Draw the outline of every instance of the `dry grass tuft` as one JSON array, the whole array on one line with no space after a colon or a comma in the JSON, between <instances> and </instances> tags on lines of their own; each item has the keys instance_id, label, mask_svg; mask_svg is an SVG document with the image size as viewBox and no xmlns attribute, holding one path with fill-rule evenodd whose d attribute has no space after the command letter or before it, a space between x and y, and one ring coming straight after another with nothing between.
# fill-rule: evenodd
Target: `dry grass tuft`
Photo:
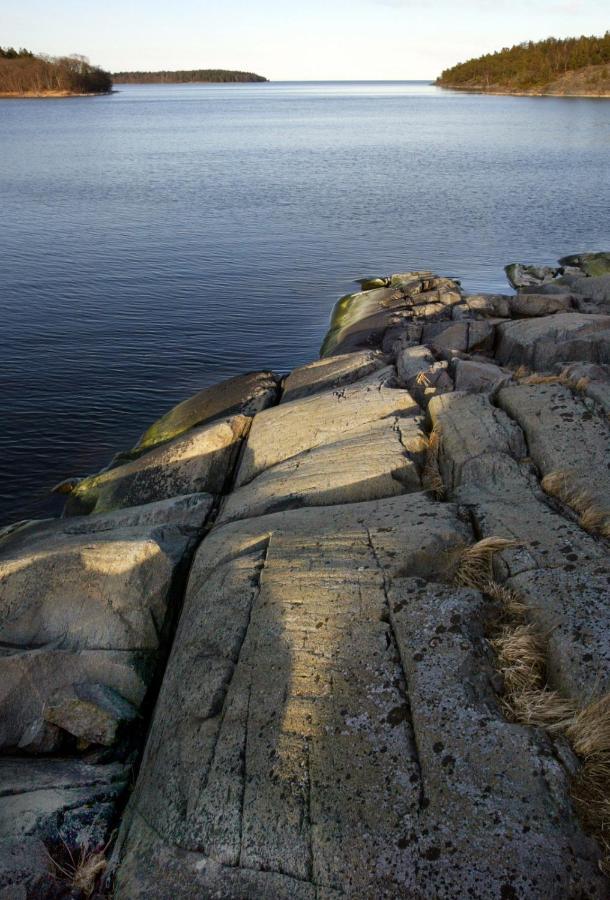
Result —
<instances>
[{"instance_id":1,"label":"dry grass tuft","mask_svg":"<svg viewBox=\"0 0 610 900\"><path fill-rule=\"evenodd\" d=\"M547 652L545 642L534 626L527 622L527 608L515 591L493 580L493 554L517 545L515 541L497 537L490 537L459 551L455 580L458 584L479 589L498 604L501 610L489 636L490 645L496 653L498 668L503 677L505 690L501 700L507 719L524 725L540 727L552 733L565 735L583 764L572 781L571 790L575 807L583 826L598 842L602 850L600 869L610 877L610 693L580 710L575 703L549 688L547 681L546 664ZM565 473L553 473L551 488L559 491Z\"/></svg>"},{"instance_id":2,"label":"dry grass tuft","mask_svg":"<svg viewBox=\"0 0 610 900\"><path fill-rule=\"evenodd\" d=\"M607 760L598 763L586 762L572 783L572 798L581 821L585 829L596 838L602 850L602 859L600 863L600 868L604 874L610 877L610 765Z\"/></svg>"},{"instance_id":3,"label":"dry grass tuft","mask_svg":"<svg viewBox=\"0 0 610 900\"><path fill-rule=\"evenodd\" d=\"M578 756L583 760L582 768L574 780L572 787L572 795L580 816L585 826L598 840L605 852L601 867L605 874L610 875L610 693L600 699L593 702L575 715L572 721L565 730L566 734Z\"/></svg>"},{"instance_id":4,"label":"dry grass tuft","mask_svg":"<svg viewBox=\"0 0 610 900\"><path fill-rule=\"evenodd\" d=\"M573 390L579 393L585 393L590 383L590 379L584 375L574 383L572 384Z\"/></svg>"},{"instance_id":5,"label":"dry grass tuft","mask_svg":"<svg viewBox=\"0 0 610 900\"><path fill-rule=\"evenodd\" d=\"M445 486L440 472L439 463L439 456L441 444L441 433L438 427L434 426L427 440L426 460L422 474L422 482L424 489L431 491L438 500L444 499L445 493Z\"/></svg>"},{"instance_id":6,"label":"dry grass tuft","mask_svg":"<svg viewBox=\"0 0 610 900\"><path fill-rule=\"evenodd\" d=\"M569 385L570 383L569 378L563 374L565 373L555 374L541 374L535 373L529 375L523 376L519 379L521 384L533 385L554 384Z\"/></svg>"},{"instance_id":7,"label":"dry grass tuft","mask_svg":"<svg viewBox=\"0 0 610 900\"><path fill-rule=\"evenodd\" d=\"M423 370L418 373L415 380L417 385L425 387L430 387L431 385L430 381L425 372Z\"/></svg>"},{"instance_id":8,"label":"dry grass tuft","mask_svg":"<svg viewBox=\"0 0 610 900\"><path fill-rule=\"evenodd\" d=\"M590 381L587 376L583 376L577 379L570 374L569 367L564 369L558 374L550 374L533 373L525 366L521 365L513 372L513 378L522 384L536 385L549 384L559 384L567 386L573 391L577 393L585 393Z\"/></svg>"},{"instance_id":9,"label":"dry grass tuft","mask_svg":"<svg viewBox=\"0 0 610 900\"><path fill-rule=\"evenodd\" d=\"M500 604L501 613L500 611L501 621L507 621L515 623L524 622L526 617L527 607L523 602L515 591L491 579L481 587L482 592L489 596L493 600Z\"/></svg>"},{"instance_id":10,"label":"dry grass tuft","mask_svg":"<svg viewBox=\"0 0 610 900\"><path fill-rule=\"evenodd\" d=\"M524 725L541 727L552 733L563 733L573 718L575 710L575 706L573 702L545 686L529 690L524 690L507 696L506 701L510 708L515 720Z\"/></svg>"},{"instance_id":11,"label":"dry grass tuft","mask_svg":"<svg viewBox=\"0 0 610 900\"><path fill-rule=\"evenodd\" d=\"M602 850L601 870L610 877L610 693L580 710L575 703L549 688L547 681L546 664L547 652L545 642L534 626L527 622L527 607L513 590L493 580L493 554L517 545L515 541L497 537L490 537L459 551L455 580L460 585L477 588L499 604L501 611L488 638L497 658L498 668L503 677L505 690L501 700L507 718L522 725L541 727L551 733L566 735L582 764L571 785L573 801L584 828L596 838ZM564 473L553 473L551 488L560 489Z\"/></svg>"},{"instance_id":12,"label":"dry grass tuft","mask_svg":"<svg viewBox=\"0 0 610 900\"><path fill-rule=\"evenodd\" d=\"M505 686L508 693L513 694L544 686L545 662L545 650L542 642L531 624L521 624L504 627L498 637L489 641L496 653L504 678Z\"/></svg>"},{"instance_id":13,"label":"dry grass tuft","mask_svg":"<svg viewBox=\"0 0 610 900\"><path fill-rule=\"evenodd\" d=\"M493 557L495 553L518 546L518 541L492 536L467 547L461 551L456 574L456 582L463 586L475 588L484 591L493 581Z\"/></svg>"},{"instance_id":14,"label":"dry grass tuft","mask_svg":"<svg viewBox=\"0 0 610 900\"><path fill-rule=\"evenodd\" d=\"M541 486L546 493L561 500L579 515L579 525L588 532L610 538L610 518L606 512L597 505L595 500L587 490L579 486L577 473L569 469L564 470L557 470L547 475L542 479Z\"/></svg>"},{"instance_id":15,"label":"dry grass tuft","mask_svg":"<svg viewBox=\"0 0 610 900\"><path fill-rule=\"evenodd\" d=\"M107 867L106 851L107 846L101 850L93 851L86 845L82 847L76 856L64 841L65 854L61 861L47 852L52 863L56 874L61 880L70 884L72 888L82 892L85 897L91 897Z\"/></svg>"},{"instance_id":16,"label":"dry grass tuft","mask_svg":"<svg viewBox=\"0 0 610 900\"><path fill-rule=\"evenodd\" d=\"M610 693L600 699L590 704L577 714L573 722L567 731L567 735L571 741L575 752L584 759L605 756L610 764Z\"/></svg>"},{"instance_id":17,"label":"dry grass tuft","mask_svg":"<svg viewBox=\"0 0 610 900\"><path fill-rule=\"evenodd\" d=\"M582 528L587 531L594 534L598 534L610 540L610 517L602 510L592 505L582 513L579 519L579 523Z\"/></svg>"}]
</instances>

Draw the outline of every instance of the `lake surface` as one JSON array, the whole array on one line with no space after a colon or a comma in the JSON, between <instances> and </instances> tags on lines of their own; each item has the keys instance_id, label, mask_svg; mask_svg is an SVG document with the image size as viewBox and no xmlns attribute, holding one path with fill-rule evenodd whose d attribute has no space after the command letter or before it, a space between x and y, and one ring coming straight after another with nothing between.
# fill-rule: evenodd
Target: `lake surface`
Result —
<instances>
[{"instance_id":1,"label":"lake surface","mask_svg":"<svg viewBox=\"0 0 610 900\"><path fill-rule=\"evenodd\" d=\"M63 100L0 100L0 522L56 513L62 506L47 490L64 477L96 471L119 449L131 446L148 424L179 400L224 377L260 367L285 371L316 356L333 303L361 276L423 267L460 278L469 290L506 290L503 265L515 260L551 263L569 251L610 249L609 207L610 102L584 99L497 97L454 93L412 83L329 83L240 85L122 86L113 96Z\"/></svg>"}]
</instances>

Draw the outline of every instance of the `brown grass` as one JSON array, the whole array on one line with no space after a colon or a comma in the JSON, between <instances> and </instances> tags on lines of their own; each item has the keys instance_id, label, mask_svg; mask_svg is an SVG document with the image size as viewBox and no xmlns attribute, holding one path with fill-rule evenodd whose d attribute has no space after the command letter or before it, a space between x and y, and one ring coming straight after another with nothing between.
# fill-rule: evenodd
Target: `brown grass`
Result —
<instances>
[{"instance_id":1,"label":"brown grass","mask_svg":"<svg viewBox=\"0 0 610 900\"><path fill-rule=\"evenodd\" d=\"M416 377L416 384L425 388L431 386L430 381L425 372L425 371L421 370Z\"/></svg>"},{"instance_id":2,"label":"brown grass","mask_svg":"<svg viewBox=\"0 0 610 900\"><path fill-rule=\"evenodd\" d=\"M513 590L493 580L493 554L516 545L514 541L496 537L490 537L460 551L455 581L461 585L478 589L497 602L501 610L489 636L490 644L496 653L499 670L503 676L505 692L501 699L505 713L509 719L527 726L541 727L551 733L565 734L581 762L580 770L572 780L571 792L575 807L584 828L596 838L602 850L600 869L610 877L610 693L580 709L573 701L548 687L546 668L547 651L545 641L534 626L527 622L527 607Z\"/></svg>"},{"instance_id":3,"label":"brown grass","mask_svg":"<svg viewBox=\"0 0 610 900\"><path fill-rule=\"evenodd\" d=\"M549 384L559 384L567 386L575 392L584 394L591 380L586 376L576 379L569 374L569 368L564 369L559 373L532 373L526 366L519 366L513 374L514 379L518 381L522 384L536 385Z\"/></svg>"},{"instance_id":4,"label":"brown grass","mask_svg":"<svg viewBox=\"0 0 610 900\"><path fill-rule=\"evenodd\" d=\"M441 444L441 433L439 427L435 425L432 430L427 440L426 458L422 475L422 482L424 489L431 491L434 495L436 499L441 500L445 498L445 486L440 472L439 463L439 456Z\"/></svg>"},{"instance_id":5,"label":"brown grass","mask_svg":"<svg viewBox=\"0 0 610 900\"><path fill-rule=\"evenodd\" d=\"M590 378L584 376L572 383L573 390L579 393L585 393L587 388L590 383Z\"/></svg>"},{"instance_id":6,"label":"brown grass","mask_svg":"<svg viewBox=\"0 0 610 900\"><path fill-rule=\"evenodd\" d=\"M595 500L589 492L578 485L578 474L571 469L553 471L542 479L541 486L546 493L561 500L579 515L579 525L588 532L610 538L610 516L598 506Z\"/></svg>"},{"instance_id":7,"label":"brown grass","mask_svg":"<svg viewBox=\"0 0 610 900\"><path fill-rule=\"evenodd\" d=\"M456 573L456 583L468 587L473 587L483 591L493 580L493 554L519 545L517 541L493 536L482 540L461 550Z\"/></svg>"},{"instance_id":8,"label":"brown grass","mask_svg":"<svg viewBox=\"0 0 610 900\"><path fill-rule=\"evenodd\" d=\"M61 880L68 883L71 887L83 893L85 897L91 897L107 867L106 851L108 845L101 850L95 851L84 845L76 855L64 841L64 855L61 861L46 851L55 871L56 876Z\"/></svg>"},{"instance_id":9,"label":"brown grass","mask_svg":"<svg viewBox=\"0 0 610 900\"><path fill-rule=\"evenodd\" d=\"M566 729L566 734L578 756L583 760L582 768L574 780L572 788L572 795L582 820L587 828L599 841L604 851L602 870L610 877L610 693L590 704L575 715L571 723Z\"/></svg>"},{"instance_id":10,"label":"brown grass","mask_svg":"<svg viewBox=\"0 0 610 900\"><path fill-rule=\"evenodd\" d=\"M545 661L545 654L544 647L531 623L517 625L505 626L497 637L489 642L496 652L504 678L506 688L509 693L523 692L536 686L541 688L544 683Z\"/></svg>"},{"instance_id":11,"label":"brown grass","mask_svg":"<svg viewBox=\"0 0 610 900\"><path fill-rule=\"evenodd\" d=\"M523 376L518 379L521 384L533 385L554 384L568 385L570 383L568 378L563 373L557 374L542 374L535 373Z\"/></svg>"}]
</instances>

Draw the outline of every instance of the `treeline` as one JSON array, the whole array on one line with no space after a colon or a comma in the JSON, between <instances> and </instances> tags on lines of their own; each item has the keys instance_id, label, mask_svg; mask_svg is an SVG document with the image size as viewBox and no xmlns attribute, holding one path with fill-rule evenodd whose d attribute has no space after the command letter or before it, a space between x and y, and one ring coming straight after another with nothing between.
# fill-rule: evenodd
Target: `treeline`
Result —
<instances>
[{"instance_id":1,"label":"treeline","mask_svg":"<svg viewBox=\"0 0 610 900\"><path fill-rule=\"evenodd\" d=\"M30 51L24 48L17 50L13 47L5 48L0 47L0 59L34 58L34 54Z\"/></svg>"},{"instance_id":2,"label":"treeline","mask_svg":"<svg viewBox=\"0 0 610 900\"><path fill-rule=\"evenodd\" d=\"M127 83L229 83L266 82L267 79L254 73L228 70L206 69L198 70L166 71L151 72L147 71L134 71L113 73L114 82Z\"/></svg>"},{"instance_id":3,"label":"treeline","mask_svg":"<svg viewBox=\"0 0 610 900\"><path fill-rule=\"evenodd\" d=\"M544 87L565 74L591 66L599 66L610 62L610 30L601 37L591 36L563 39L549 38L539 42L527 42L459 64L442 72L436 83L443 86L486 88L502 87L512 89L528 89Z\"/></svg>"},{"instance_id":4,"label":"treeline","mask_svg":"<svg viewBox=\"0 0 610 900\"><path fill-rule=\"evenodd\" d=\"M84 56L54 57L36 55L24 49L17 51L12 48L0 48L0 94L32 94L39 95L60 93L73 94L104 93L112 89L112 79L109 73L91 65Z\"/></svg>"}]
</instances>

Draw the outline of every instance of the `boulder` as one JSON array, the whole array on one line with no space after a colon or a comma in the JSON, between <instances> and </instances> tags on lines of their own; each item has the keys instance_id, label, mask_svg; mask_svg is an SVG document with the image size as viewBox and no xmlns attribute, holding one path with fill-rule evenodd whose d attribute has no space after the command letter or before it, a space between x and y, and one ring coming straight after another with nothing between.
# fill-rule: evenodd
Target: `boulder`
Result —
<instances>
[{"instance_id":1,"label":"boulder","mask_svg":"<svg viewBox=\"0 0 610 900\"><path fill-rule=\"evenodd\" d=\"M487 294L478 294L465 297L465 301L468 311L474 315L486 317L499 318L508 318L510 315L510 302L513 298L507 295Z\"/></svg>"},{"instance_id":2,"label":"boulder","mask_svg":"<svg viewBox=\"0 0 610 900\"><path fill-rule=\"evenodd\" d=\"M106 512L198 492L220 493L232 468L243 437L247 434L251 419L238 415L190 430L187 434L146 453L133 461L82 480L67 499L65 515L79 515L95 512Z\"/></svg>"},{"instance_id":3,"label":"boulder","mask_svg":"<svg viewBox=\"0 0 610 900\"><path fill-rule=\"evenodd\" d=\"M453 391L453 382L448 373L448 362L441 361L437 362L428 348L424 346L416 346L403 349L397 355L397 369L400 383L406 387L417 402L422 408L426 408L431 398L437 394Z\"/></svg>"},{"instance_id":4,"label":"boulder","mask_svg":"<svg viewBox=\"0 0 610 900\"><path fill-rule=\"evenodd\" d=\"M67 718L53 719L48 704L53 702L53 697L73 697L74 685L101 684L129 703L131 708L141 708L155 673L158 653L148 650L61 650L52 646L33 649L5 649L0 656L0 671L2 678L0 690L0 706L2 710L0 725L0 747L4 751L18 749L27 753L54 753L69 748L68 733L81 739L81 743L90 743L83 733L76 735L74 728L66 728ZM117 737L113 723L120 724L120 718L90 709L92 716L99 715L108 723L107 733Z\"/></svg>"},{"instance_id":5,"label":"boulder","mask_svg":"<svg viewBox=\"0 0 610 900\"><path fill-rule=\"evenodd\" d=\"M292 371L284 380L281 402L286 403L326 390L340 387L358 380L385 366L384 358L379 352L371 351L361 351L321 359Z\"/></svg>"},{"instance_id":6,"label":"boulder","mask_svg":"<svg viewBox=\"0 0 610 900\"><path fill-rule=\"evenodd\" d=\"M468 345L469 321L452 323L434 336L430 338L431 349L438 355L442 355L446 358L451 358L454 354L467 351ZM426 329L424 335L427 340Z\"/></svg>"},{"instance_id":7,"label":"boulder","mask_svg":"<svg viewBox=\"0 0 610 900\"><path fill-rule=\"evenodd\" d=\"M428 411L433 424L441 432L441 448L439 458L439 466L447 491L452 492L463 483L474 482L481 484L488 478L494 479L493 473L482 467L486 462L485 457L494 454L508 454L511 458L519 459L525 456L527 452L522 432L503 411L495 408L484 394L468 394L455 392L433 398L429 404Z\"/></svg>"},{"instance_id":8,"label":"boulder","mask_svg":"<svg viewBox=\"0 0 610 900\"><path fill-rule=\"evenodd\" d=\"M568 293L564 294L549 294L519 293L515 296L510 298L509 303L511 315L515 318L530 318L550 315L561 312L566 312L572 310L574 306L572 295Z\"/></svg>"},{"instance_id":9,"label":"boulder","mask_svg":"<svg viewBox=\"0 0 610 900\"><path fill-rule=\"evenodd\" d=\"M43 712L45 721L78 738L79 744L111 746L116 742L120 732L131 726L138 717L137 709L116 691L105 684L90 682L71 683L69 688L53 693L46 702Z\"/></svg>"},{"instance_id":10,"label":"boulder","mask_svg":"<svg viewBox=\"0 0 610 900\"><path fill-rule=\"evenodd\" d=\"M61 744L61 735L43 730L44 708L54 694L70 691L75 684L102 684L137 708L142 704L173 620L179 576L209 512L209 498L204 496L158 505L156 509L134 508L131 519L124 513L56 520L18 529L0 541L0 696L3 714L0 720L0 748L55 749ZM147 519L154 521L163 514L175 524L144 524Z\"/></svg>"},{"instance_id":11,"label":"boulder","mask_svg":"<svg viewBox=\"0 0 610 900\"><path fill-rule=\"evenodd\" d=\"M371 500L411 491L422 490L420 474L424 459L426 443L418 418L388 417L348 432L345 437L306 451L268 468L247 484L231 493L225 500L218 522L225 522L303 506L322 506Z\"/></svg>"},{"instance_id":12,"label":"boulder","mask_svg":"<svg viewBox=\"0 0 610 900\"><path fill-rule=\"evenodd\" d=\"M563 257L559 261L562 266L576 267L580 268L585 275L594 277L610 274L610 253L606 252L601 252L597 253L585 253Z\"/></svg>"},{"instance_id":13,"label":"boulder","mask_svg":"<svg viewBox=\"0 0 610 900\"><path fill-rule=\"evenodd\" d=\"M235 485L240 487L249 482L263 471L305 451L335 442L354 429L364 429L366 425L388 417L418 414L419 409L409 392L389 386L397 379L393 367L386 367L351 385L326 391L263 411L254 419L242 457Z\"/></svg>"},{"instance_id":14,"label":"boulder","mask_svg":"<svg viewBox=\"0 0 610 900\"><path fill-rule=\"evenodd\" d=\"M456 358L451 365L451 372L453 376L456 392L493 394L500 386L509 382L513 376L511 372L501 368L490 362L467 360Z\"/></svg>"},{"instance_id":15,"label":"boulder","mask_svg":"<svg viewBox=\"0 0 610 900\"><path fill-rule=\"evenodd\" d=\"M363 349L380 348L387 330L405 318L417 317L451 317L451 305L461 301L459 285L450 279L439 278L428 273L402 273L391 277L390 286L348 295L337 302L332 314L330 327L322 346L321 357Z\"/></svg>"},{"instance_id":16,"label":"boulder","mask_svg":"<svg viewBox=\"0 0 610 900\"><path fill-rule=\"evenodd\" d=\"M552 316L533 319L511 321L498 325L499 337L496 359L500 364L514 366L524 365L537 371L551 371L557 362L583 361L597 363L610 363L610 316L575 313L559 313Z\"/></svg>"},{"instance_id":17,"label":"boulder","mask_svg":"<svg viewBox=\"0 0 610 900\"><path fill-rule=\"evenodd\" d=\"M505 272L510 283L516 289L526 286L535 286L552 281L557 275L561 274L561 268L557 267L526 265L524 264L514 263L505 266Z\"/></svg>"},{"instance_id":18,"label":"boulder","mask_svg":"<svg viewBox=\"0 0 610 900\"><path fill-rule=\"evenodd\" d=\"M543 476L555 476L556 484L549 485L549 492L573 508L579 514L593 509L601 518L600 528L605 521L610 528L610 472L608 466L610 455L610 433L607 420L589 409L587 405L565 385L551 384L524 384L505 387L498 393L497 402L522 429L526 437L530 455Z\"/></svg>"},{"instance_id":19,"label":"boulder","mask_svg":"<svg viewBox=\"0 0 610 900\"><path fill-rule=\"evenodd\" d=\"M224 419L234 415L252 416L276 402L279 394L278 379L271 371L260 371L237 376L214 385L203 390L174 407L146 430L134 448L138 453L145 452L171 440L198 426L207 424L217 419Z\"/></svg>"}]
</instances>

